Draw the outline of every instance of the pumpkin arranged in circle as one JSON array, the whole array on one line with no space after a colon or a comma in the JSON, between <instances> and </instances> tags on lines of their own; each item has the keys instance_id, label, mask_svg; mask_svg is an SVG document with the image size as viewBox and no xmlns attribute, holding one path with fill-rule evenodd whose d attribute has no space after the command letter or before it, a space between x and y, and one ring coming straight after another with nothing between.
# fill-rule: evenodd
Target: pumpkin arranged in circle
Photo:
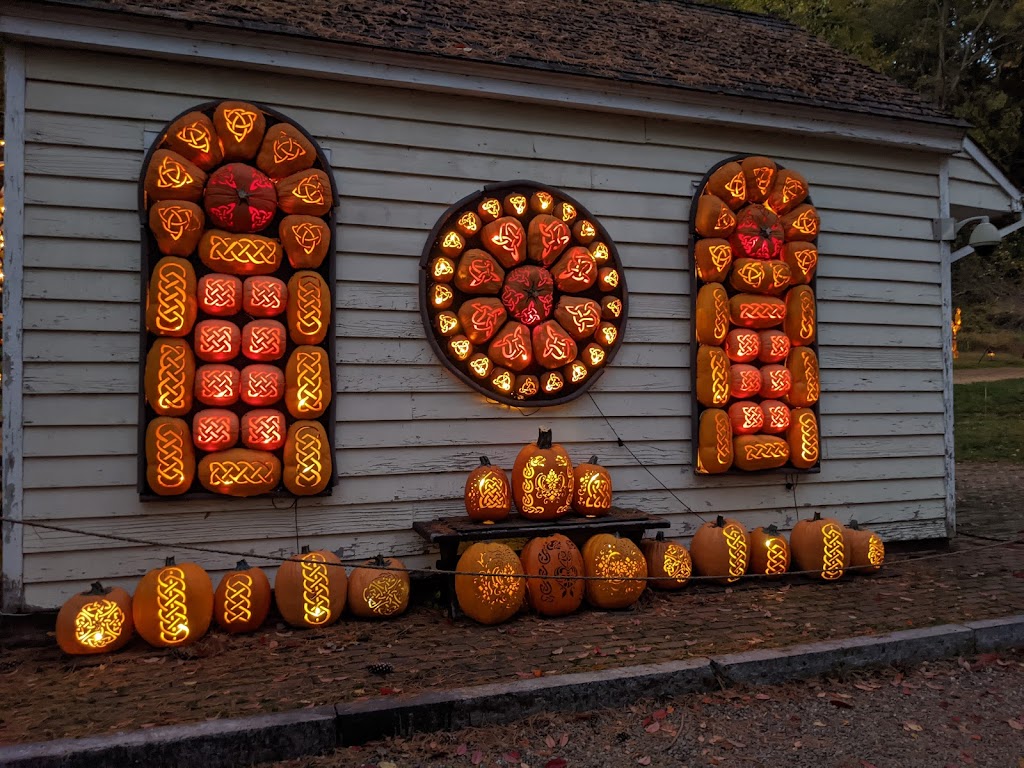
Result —
<instances>
[{"instance_id":1,"label":"pumpkin arranged in circle","mask_svg":"<svg viewBox=\"0 0 1024 768\"><path fill-rule=\"evenodd\" d=\"M62 605L56 620L55 633L59 647L68 655L89 655L117 651L130 640L133 634L132 598L125 590L117 587L105 589L100 582L94 582L89 591L72 596Z\"/></svg>"},{"instance_id":2,"label":"pumpkin arranged in circle","mask_svg":"<svg viewBox=\"0 0 1024 768\"><path fill-rule=\"evenodd\" d=\"M477 542L468 547L457 563L456 571L472 573L479 575L456 575L454 579L456 596L461 611L479 623L487 625L499 624L511 618L522 607L526 590L523 567L519 558L513 550L505 544L494 542Z\"/></svg>"},{"instance_id":3,"label":"pumpkin arranged in circle","mask_svg":"<svg viewBox=\"0 0 1024 768\"><path fill-rule=\"evenodd\" d=\"M408 608L410 589L410 578L402 562L395 558L387 558L380 555L353 569L348 580L348 594L347 603L352 614L362 618L391 618L404 612Z\"/></svg>"},{"instance_id":4,"label":"pumpkin arranged in circle","mask_svg":"<svg viewBox=\"0 0 1024 768\"><path fill-rule=\"evenodd\" d=\"M527 445L521 449L514 463L512 473L512 488L516 506L522 517L539 520L554 519L568 513L572 502L575 478L571 461L563 446L553 443L552 431L541 427L536 443Z\"/></svg>"},{"instance_id":5,"label":"pumpkin arranged in circle","mask_svg":"<svg viewBox=\"0 0 1024 768\"><path fill-rule=\"evenodd\" d=\"M266 228L274 217L277 207L277 193L272 180L259 170L242 163L232 163L221 167L212 173L207 183L204 194L204 206L211 223L218 228L235 233L254 233Z\"/></svg>"},{"instance_id":6,"label":"pumpkin arranged in circle","mask_svg":"<svg viewBox=\"0 0 1024 768\"><path fill-rule=\"evenodd\" d=\"M599 578L586 581L586 598L589 603L598 609L619 609L631 606L638 600L646 588L647 564L641 549L630 540L611 534L596 534L585 543L582 552L586 576Z\"/></svg>"},{"instance_id":7,"label":"pumpkin arranged in circle","mask_svg":"<svg viewBox=\"0 0 1024 768\"><path fill-rule=\"evenodd\" d=\"M625 278L616 250L601 225L580 206L556 190L510 182L474 194L451 207L435 228L425 247L421 264L421 313L436 354L460 379L493 400L509 405L527 401L540 406L564 402L583 393L601 374L619 348L627 314ZM524 346L520 326L530 335L530 344Z\"/></svg>"},{"instance_id":8,"label":"pumpkin arranged in circle","mask_svg":"<svg viewBox=\"0 0 1024 768\"><path fill-rule=\"evenodd\" d=\"M524 573L537 578L526 579L527 597L530 607L539 614L550 617L566 615L578 609L582 602L585 590L584 581L576 577L583 576L585 572L582 554L573 542L561 533L531 539L522 550L520 557Z\"/></svg>"},{"instance_id":9,"label":"pumpkin arranged in circle","mask_svg":"<svg viewBox=\"0 0 1024 768\"><path fill-rule=\"evenodd\" d=\"M163 566L149 571L138 582L132 601L133 622L138 633L146 642L155 647L178 647L194 643L205 635L212 621L214 594L212 583L206 571L194 562L176 563L175 558L169 556Z\"/></svg>"},{"instance_id":10,"label":"pumpkin arranged in circle","mask_svg":"<svg viewBox=\"0 0 1024 768\"><path fill-rule=\"evenodd\" d=\"M243 559L236 564L235 568L224 574L214 594L214 619L221 628L231 634L249 633L258 629L265 621L271 607L272 593L270 582L264 571L260 568L251 566Z\"/></svg>"}]
</instances>

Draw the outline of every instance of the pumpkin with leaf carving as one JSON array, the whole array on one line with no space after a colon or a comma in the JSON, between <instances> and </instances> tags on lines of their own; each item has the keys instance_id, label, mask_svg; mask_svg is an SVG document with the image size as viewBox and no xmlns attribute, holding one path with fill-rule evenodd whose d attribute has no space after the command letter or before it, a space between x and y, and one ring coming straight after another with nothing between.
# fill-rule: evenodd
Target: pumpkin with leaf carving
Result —
<instances>
[{"instance_id":1,"label":"pumpkin with leaf carving","mask_svg":"<svg viewBox=\"0 0 1024 768\"><path fill-rule=\"evenodd\" d=\"M512 486L515 503L522 517L538 520L551 520L566 514L571 506L575 481L572 463L566 451L560 444L554 444L551 429L541 428L536 443L527 445L521 449L514 463L512 473Z\"/></svg>"}]
</instances>

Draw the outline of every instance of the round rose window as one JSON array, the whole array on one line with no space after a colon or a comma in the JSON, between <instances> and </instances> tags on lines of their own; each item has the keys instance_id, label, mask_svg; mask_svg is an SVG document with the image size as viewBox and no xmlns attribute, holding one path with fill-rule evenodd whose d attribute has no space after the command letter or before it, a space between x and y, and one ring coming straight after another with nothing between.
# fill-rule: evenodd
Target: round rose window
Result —
<instances>
[{"instance_id":1,"label":"round rose window","mask_svg":"<svg viewBox=\"0 0 1024 768\"><path fill-rule=\"evenodd\" d=\"M578 397L600 376L620 344L627 315L627 289L616 249L603 227L586 209L560 191L526 181L495 184L452 205L429 235L421 263L421 310L428 337L441 360L461 379L490 398L506 404L556 405Z\"/></svg>"}]
</instances>

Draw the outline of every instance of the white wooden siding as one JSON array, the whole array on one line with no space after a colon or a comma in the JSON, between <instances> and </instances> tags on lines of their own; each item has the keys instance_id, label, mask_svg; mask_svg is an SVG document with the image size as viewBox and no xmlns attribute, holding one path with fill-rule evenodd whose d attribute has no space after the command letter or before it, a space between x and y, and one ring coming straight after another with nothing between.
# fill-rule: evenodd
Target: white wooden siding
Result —
<instances>
[{"instance_id":1,"label":"white wooden siding","mask_svg":"<svg viewBox=\"0 0 1024 768\"><path fill-rule=\"evenodd\" d=\"M934 155L854 144L540 107L88 53L30 49L27 56L24 371L24 516L101 533L287 555L300 543L343 548L346 556L398 555L417 565L434 560L411 529L412 521L459 512L465 475L483 453L505 468L544 423L578 460L595 453L612 471L617 503L671 516L674 536L688 536L700 523L672 494L705 518L723 512L752 525L792 522L814 511L869 522L890 539L944 536L943 421L939 251L929 223L937 214L937 159ZM337 487L331 499L302 500L294 512L261 499L140 503L136 493L139 221L135 203L146 134L200 101L235 97L269 104L304 126L330 151L340 193L337 265ZM691 471L687 216L694 183L719 159L738 152L762 152L807 175L823 221L819 291L823 453L822 471L787 490L784 477L698 478ZM626 268L631 310L623 345L613 364L591 391L611 428L586 396L560 408L500 407L467 390L432 356L418 315L418 259L428 231L449 204L491 181L532 178L563 189L593 210L615 239ZM169 551L38 529L25 530L25 604L48 607L96 577L129 585ZM197 554L194 559L215 573L232 564L227 556ZM612 427L649 470L616 443Z\"/></svg>"},{"instance_id":2,"label":"white wooden siding","mask_svg":"<svg viewBox=\"0 0 1024 768\"><path fill-rule=\"evenodd\" d=\"M951 157L949 163L950 206L954 214L960 219L975 215L998 215L1020 210L1020 191L1015 196L974 159L965 150Z\"/></svg>"}]
</instances>

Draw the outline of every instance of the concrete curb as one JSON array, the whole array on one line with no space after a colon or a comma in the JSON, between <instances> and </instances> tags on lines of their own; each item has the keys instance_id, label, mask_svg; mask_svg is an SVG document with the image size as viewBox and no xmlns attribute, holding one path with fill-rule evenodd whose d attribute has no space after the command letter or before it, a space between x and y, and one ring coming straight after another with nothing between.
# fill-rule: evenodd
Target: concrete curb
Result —
<instances>
[{"instance_id":1,"label":"concrete curb","mask_svg":"<svg viewBox=\"0 0 1024 768\"><path fill-rule=\"evenodd\" d=\"M997 619L903 631L877 637L861 637L725 655L478 686L405 697L398 696L285 713L230 720L220 720L93 737L0 747L0 766L7 768L123 768L130 766L169 768L185 765L225 768L326 753L337 747L349 746L389 736L509 722L542 711L577 711L623 704L641 697L658 697L711 689L721 685L765 685L870 666L911 663L938 658L1024 646L1024 615Z\"/></svg>"}]
</instances>

